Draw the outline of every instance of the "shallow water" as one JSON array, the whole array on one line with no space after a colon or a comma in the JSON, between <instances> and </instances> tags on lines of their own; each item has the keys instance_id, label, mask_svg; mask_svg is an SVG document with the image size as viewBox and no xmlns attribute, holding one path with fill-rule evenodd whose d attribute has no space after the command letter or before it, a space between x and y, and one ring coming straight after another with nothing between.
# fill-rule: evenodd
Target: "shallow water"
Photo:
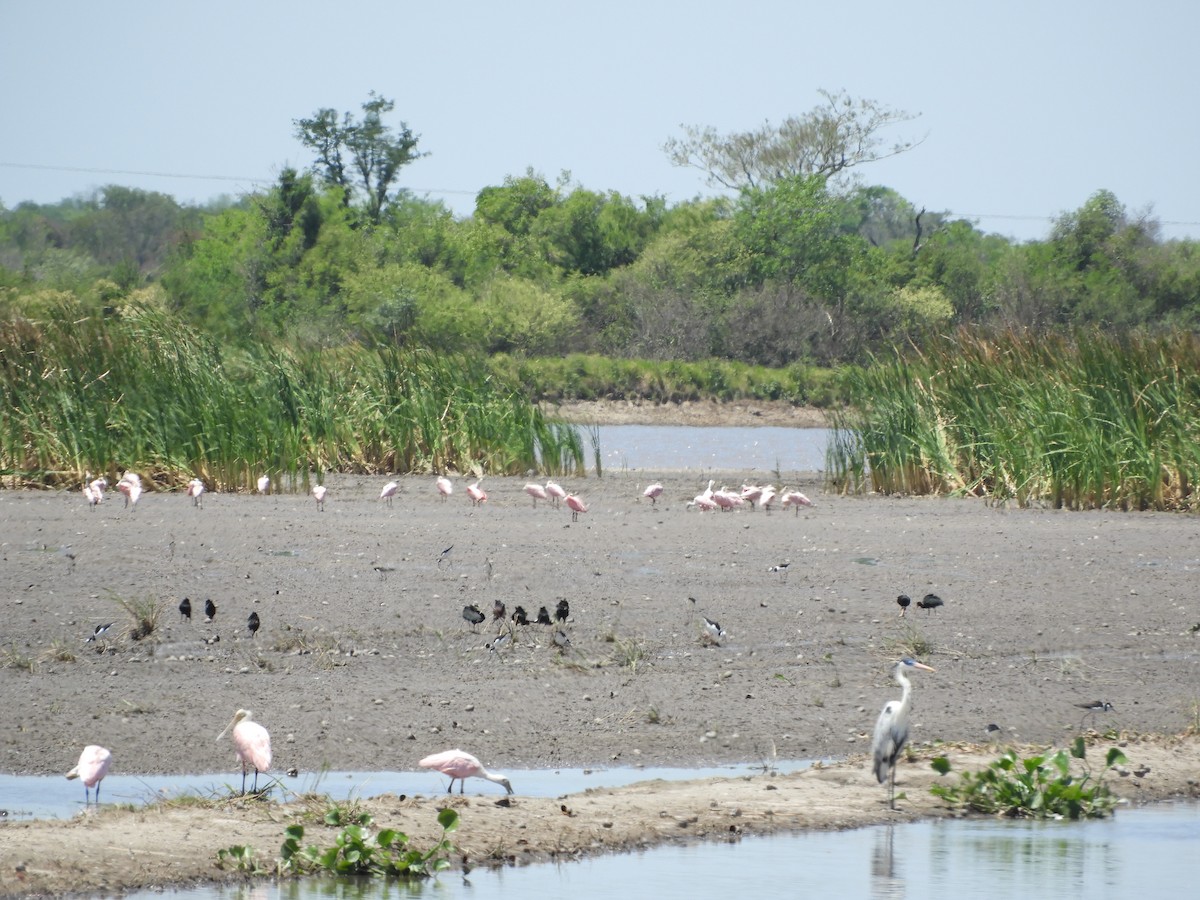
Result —
<instances>
[{"instance_id":1,"label":"shallow water","mask_svg":"<svg viewBox=\"0 0 1200 900\"><path fill-rule=\"evenodd\" d=\"M1121 810L1111 819L1089 822L1025 822L989 819L943 820L854 830L744 838L734 843L709 843L664 847L640 853L597 857L574 862L492 870L475 868L466 879L456 874L408 887L376 883L348 884L316 879L293 883L136 894L131 897L185 900L304 900L327 897L432 897L447 900L524 900L529 897L580 900L651 897L662 900L724 900L738 895L859 898L987 897L993 900L1023 900L1030 897L1074 898L1194 897L1200 870L1200 803L1180 803Z\"/></svg>"},{"instance_id":2,"label":"shallow water","mask_svg":"<svg viewBox=\"0 0 1200 900\"><path fill-rule=\"evenodd\" d=\"M598 427L603 466L608 470L746 470L765 474L823 471L830 430L821 428L762 427L715 427L620 425ZM585 435L584 442L587 447L589 438Z\"/></svg>"}]
</instances>

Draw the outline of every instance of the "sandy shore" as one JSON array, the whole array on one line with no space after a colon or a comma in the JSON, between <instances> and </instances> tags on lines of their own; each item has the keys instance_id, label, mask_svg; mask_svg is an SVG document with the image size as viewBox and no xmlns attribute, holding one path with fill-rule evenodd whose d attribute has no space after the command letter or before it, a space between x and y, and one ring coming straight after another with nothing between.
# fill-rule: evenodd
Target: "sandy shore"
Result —
<instances>
[{"instance_id":1,"label":"sandy shore","mask_svg":"<svg viewBox=\"0 0 1200 900\"><path fill-rule=\"evenodd\" d=\"M1132 737L1130 763L1152 765L1149 775L1117 779L1133 798L1196 794L1200 757L1195 740L1138 742L1136 735L1195 732L1200 705L1195 580L1200 561L1200 519L1182 515L999 509L969 500L824 496L811 475L789 479L817 502L803 511L696 513L686 503L705 486L690 474L634 472L564 483L589 503L576 523L567 510L532 504L520 479L485 479L489 502L472 508L459 478L450 501L441 502L430 478L404 478L392 507L376 500L384 478L334 478L323 514L307 496L207 496L201 510L180 494L148 494L130 511L116 497L91 511L80 494L1 492L4 635L0 671L5 710L0 765L13 774L65 773L86 742L106 745L122 773L235 773L232 746L214 739L236 708L249 707L274 736L274 773L322 769L412 771L425 754L461 745L495 769L561 766L675 765L810 758L849 760L841 767L756 784L624 789L569 802L589 817L564 816L554 803L516 796L516 807L496 807L490 785L470 785L459 843L479 858L502 830L546 820L522 849L492 855L517 861L550 853L564 827L579 828L578 847L633 846L661 840L660 813L697 821L671 834L788 827L839 827L893 818L862 760L878 709L899 690L888 678L889 661L912 651L938 669L915 684L914 742L971 744L994 722L1011 743L1063 744L1087 724L1077 704L1104 698L1116 707L1094 723ZM217 877L215 849L245 842L274 854L286 816L235 803L222 807L218 829L209 810L105 811L69 822L0 824L0 887L5 891L103 889ZM569 649L559 652L546 628L517 629L510 647L491 651L496 625L467 626L463 606L550 609L567 598ZM410 835L432 822L441 782L431 773L429 796L380 801L379 820L401 816ZM90 839L144 849L137 866L115 866L59 850L64 829L83 854ZM118 598L161 607L154 633L136 642ZM895 596L938 593L945 607L899 616ZM931 815L937 805L911 788L902 816ZM721 816L724 802L749 810L757 796L762 817L734 823ZM718 620L728 633L718 647L706 640L700 616ZM656 507L640 497L652 478L666 486ZM827 805L799 795L835 783ZM115 623L103 640L85 643L96 624ZM175 609L185 596L196 611L189 623ZM210 624L199 611L210 597L219 610ZM256 637L245 626L252 609L263 621ZM787 561L787 577L768 570Z\"/></svg>"}]
</instances>

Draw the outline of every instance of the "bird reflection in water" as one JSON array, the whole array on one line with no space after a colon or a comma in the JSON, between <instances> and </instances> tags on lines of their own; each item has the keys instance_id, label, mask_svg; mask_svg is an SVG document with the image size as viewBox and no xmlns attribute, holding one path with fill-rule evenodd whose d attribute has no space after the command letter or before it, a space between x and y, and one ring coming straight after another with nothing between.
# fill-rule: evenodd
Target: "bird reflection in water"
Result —
<instances>
[{"instance_id":1,"label":"bird reflection in water","mask_svg":"<svg viewBox=\"0 0 1200 900\"><path fill-rule=\"evenodd\" d=\"M897 874L893 850L895 827L891 825L877 826L874 830L874 842L871 860L871 897L875 900L886 898L901 898L905 896L905 886L902 877Z\"/></svg>"}]
</instances>

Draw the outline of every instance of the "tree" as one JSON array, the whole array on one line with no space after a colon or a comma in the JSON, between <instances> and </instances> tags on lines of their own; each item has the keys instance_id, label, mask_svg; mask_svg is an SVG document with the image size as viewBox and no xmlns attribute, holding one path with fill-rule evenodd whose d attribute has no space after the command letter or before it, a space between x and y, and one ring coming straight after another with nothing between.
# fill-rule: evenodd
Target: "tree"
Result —
<instances>
[{"instance_id":1,"label":"tree","mask_svg":"<svg viewBox=\"0 0 1200 900\"><path fill-rule=\"evenodd\" d=\"M297 140L317 154L316 173L327 182L342 189L345 206L349 206L352 194L357 189L364 194L364 212L369 223L378 224L401 167L425 155L415 151L419 139L403 121L395 134L382 120L383 115L393 111L394 102L372 92L362 105L363 117L356 122L348 111L340 117L334 109L322 108L311 118L294 120Z\"/></svg>"},{"instance_id":2,"label":"tree","mask_svg":"<svg viewBox=\"0 0 1200 900\"><path fill-rule=\"evenodd\" d=\"M818 175L833 176L851 167L902 153L914 147L914 142L902 142L884 148L879 132L886 127L916 118L912 114L888 108L872 100L855 100L844 92L836 93L819 90L825 101L802 116L791 116L778 126L766 122L756 130L721 134L714 128L682 125L684 138L670 138L662 148L675 166L694 166L707 174L707 184L732 189L767 186L787 177Z\"/></svg>"}]
</instances>

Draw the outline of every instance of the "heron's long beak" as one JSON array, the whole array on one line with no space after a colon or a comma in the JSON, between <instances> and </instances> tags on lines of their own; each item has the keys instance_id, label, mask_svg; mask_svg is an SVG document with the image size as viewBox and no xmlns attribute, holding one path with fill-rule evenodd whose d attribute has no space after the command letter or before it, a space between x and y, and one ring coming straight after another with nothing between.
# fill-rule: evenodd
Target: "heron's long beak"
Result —
<instances>
[{"instance_id":1,"label":"heron's long beak","mask_svg":"<svg viewBox=\"0 0 1200 900\"><path fill-rule=\"evenodd\" d=\"M916 661L914 667L919 669L931 672L936 672L937 670L932 667L922 663Z\"/></svg>"}]
</instances>

